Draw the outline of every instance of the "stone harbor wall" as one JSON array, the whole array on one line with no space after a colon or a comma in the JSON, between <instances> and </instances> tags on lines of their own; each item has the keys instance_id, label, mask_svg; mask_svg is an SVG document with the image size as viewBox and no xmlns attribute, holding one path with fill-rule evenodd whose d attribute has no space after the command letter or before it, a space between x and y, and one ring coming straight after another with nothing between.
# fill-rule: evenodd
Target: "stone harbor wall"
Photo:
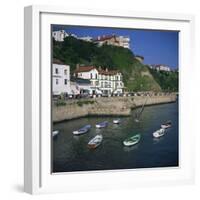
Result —
<instances>
[{"instance_id":1,"label":"stone harbor wall","mask_svg":"<svg viewBox=\"0 0 200 200\"><path fill-rule=\"evenodd\" d=\"M87 99L73 100L68 100L66 101L66 105L59 106L53 105L52 112L53 123L54 122L59 122L61 121L74 119L86 116L128 116L131 114L131 110L137 107L139 107L143 105L146 100L146 103L145 105L153 105L167 103L175 102L177 97L176 98L176 94L169 94L171 95L153 96L149 97L145 96L141 96L119 97L104 97ZM147 97L147 102L146 99Z\"/></svg>"}]
</instances>

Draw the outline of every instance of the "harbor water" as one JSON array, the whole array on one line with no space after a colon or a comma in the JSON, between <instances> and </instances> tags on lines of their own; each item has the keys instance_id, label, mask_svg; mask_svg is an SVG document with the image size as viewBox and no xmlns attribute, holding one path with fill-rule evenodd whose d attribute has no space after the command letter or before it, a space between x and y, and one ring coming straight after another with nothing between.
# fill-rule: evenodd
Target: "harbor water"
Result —
<instances>
[{"instance_id":1,"label":"harbor water","mask_svg":"<svg viewBox=\"0 0 200 200\"><path fill-rule=\"evenodd\" d=\"M74 120L57 123L53 125L53 130L59 130L59 134L52 139L52 164L53 172L65 172L99 170L131 169L142 168L167 167L177 167L179 164L178 137L179 139L178 122L178 102L172 103L145 107L140 119L140 122L135 122L135 115L139 108L132 111L131 117L121 117L121 124L113 124L112 120L117 118L115 117L87 117ZM166 134L159 138L153 138L152 133L161 127L160 125L169 120L172 122L172 127L166 130ZM102 143L97 149L89 149L87 145L90 139L91 139L98 134L103 134L103 139ZM141 134L141 139L139 143L130 147L123 146L123 142L126 138L138 133ZM90 131L85 134L79 136L75 136L71 133L87 124L93 125ZM103 121L108 121L109 123L106 128L98 129L94 125Z\"/></svg>"}]
</instances>

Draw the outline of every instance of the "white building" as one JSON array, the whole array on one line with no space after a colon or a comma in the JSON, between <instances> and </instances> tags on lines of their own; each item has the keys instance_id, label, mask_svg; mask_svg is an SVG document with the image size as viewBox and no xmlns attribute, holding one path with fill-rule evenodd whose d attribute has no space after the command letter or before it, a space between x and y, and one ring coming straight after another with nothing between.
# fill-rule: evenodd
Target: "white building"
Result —
<instances>
[{"instance_id":1,"label":"white building","mask_svg":"<svg viewBox=\"0 0 200 200\"><path fill-rule=\"evenodd\" d=\"M124 84L122 78L122 73L117 70L108 70L107 68L104 70L100 68L97 69L95 66L80 66L76 69L75 74L75 76L79 78L86 79L90 80L91 84L91 89L93 94L97 94L101 92L101 93L106 94L110 94L115 93L113 94L122 93L124 88Z\"/></svg>"},{"instance_id":2,"label":"white building","mask_svg":"<svg viewBox=\"0 0 200 200\"><path fill-rule=\"evenodd\" d=\"M70 84L71 86L71 94L82 94L87 93L92 94L92 90L91 87L92 87L91 83L89 79L85 79L72 77Z\"/></svg>"},{"instance_id":3,"label":"white building","mask_svg":"<svg viewBox=\"0 0 200 200\"><path fill-rule=\"evenodd\" d=\"M52 33L52 37L57 41L62 42L65 40L63 39L70 36L75 38L78 39L90 42L94 41L93 40L93 38L89 36L79 37L77 35L68 33L64 30L60 30L56 31L53 31Z\"/></svg>"},{"instance_id":4,"label":"white building","mask_svg":"<svg viewBox=\"0 0 200 200\"><path fill-rule=\"evenodd\" d=\"M157 71L169 71L167 72L171 71L170 67L165 65L156 65L155 68Z\"/></svg>"},{"instance_id":5,"label":"white building","mask_svg":"<svg viewBox=\"0 0 200 200\"><path fill-rule=\"evenodd\" d=\"M129 49L130 47L130 38L127 36L122 36L110 35L106 35L108 36L102 35L104 36L99 36L93 41L99 45L97 46L102 46L104 44L116 46L120 47L127 48Z\"/></svg>"},{"instance_id":6,"label":"white building","mask_svg":"<svg viewBox=\"0 0 200 200\"><path fill-rule=\"evenodd\" d=\"M52 73L52 79L53 95L69 94L71 93L70 82L70 66L68 65L63 64L63 63L56 59L53 60Z\"/></svg>"},{"instance_id":7,"label":"white building","mask_svg":"<svg viewBox=\"0 0 200 200\"><path fill-rule=\"evenodd\" d=\"M60 42L64 41L64 38L69 36L69 34L64 31L66 30L59 30L57 31L53 31L52 34L53 38L57 41L61 41Z\"/></svg>"},{"instance_id":8,"label":"white building","mask_svg":"<svg viewBox=\"0 0 200 200\"><path fill-rule=\"evenodd\" d=\"M129 45L130 41L130 38L127 36L117 36L117 40L119 41L119 46L130 49L130 43Z\"/></svg>"}]
</instances>

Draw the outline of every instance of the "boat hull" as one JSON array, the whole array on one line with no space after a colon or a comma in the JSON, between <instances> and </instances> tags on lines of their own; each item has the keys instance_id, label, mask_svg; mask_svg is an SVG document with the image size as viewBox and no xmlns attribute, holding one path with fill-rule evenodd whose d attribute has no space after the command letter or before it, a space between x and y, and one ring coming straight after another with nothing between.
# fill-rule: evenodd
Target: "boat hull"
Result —
<instances>
[{"instance_id":1,"label":"boat hull","mask_svg":"<svg viewBox=\"0 0 200 200\"><path fill-rule=\"evenodd\" d=\"M109 122L104 122L102 123L96 124L96 128L103 128L107 127L108 123Z\"/></svg>"},{"instance_id":2,"label":"boat hull","mask_svg":"<svg viewBox=\"0 0 200 200\"><path fill-rule=\"evenodd\" d=\"M99 147L101 143L97 144L88 144L88 148L90 149L94 149L98 147L98 145Z\"/></svg>"},{"instance_id":3,"label":"boat hull","mask_svg":"<svg viewBox=\"0 0 200 200\"><path fill-rule=\"evenodd\" d=\"M166 123L161 124L161 128L166 129L171 127L172 125L171 121L167 121Z\"/></svg>"},{"instance_id":4,"label":"boat hull","mask_svg":"<svg viewBox=\"0 0 200 200\"><path fill-rule=\"evenodd\" d=\"M136 135L134 136L133 136L129 138L124 141L123 142L124 146L132 146L137 144L138 143L139 143L141 137L139 136L141 135Z\"/></svg>"},{"instance_id":5,"label":"boat hull","mask_svg":"<svg viewBox=\"0 0 200 200\"><path fill-rule=\"evenodd\" d=\"M92 139L90 140L88 144L88 148L93 149L97 148L101 143L103 139L103 136L102 135L98 135L96 136Z\"/></svg>"},{"instance_id":6,"label":"boat hull","mask_svg":"<svg viewBox=\"0 0 200 200\"><path fill-rule=\"evenodd\" d=\"M153 137L158 138L164 136L165 132L165 130L163 129L159 129L161 130L158 130L153 133Z\"/></svg>"},{"instance_id":7,"label":"boat hull","mask_svg":"<svg viewBox=\"0 0 200 200\"><path fill-rule=\"evenodd\" d=\"M73 134L76 135L81 135L86 133L90 130L86 129L88 130L80 131L73 131Z\"/></svg>"},{"instance_id":8,"label":"boat hull","mask_svg":"<svg viewBox=\"0 0 200 200\"><path fill-rule=\"evenodd\" d=\"M161 128L166 129L171 127L171 125L161 125Z\"/></svg>"},{"instance_id":9,"label":"boat hull","mask_svg":"<svg viewBox=\"0 0 200 200\"><path fill-rule=\"evenodd\" d=\"M135 145L140 141L134 142L129 142L123 141L123 144L126 146L131 146Z\"/></svg>"},{"instance_id":10,"label":"boat hull","mask_svg":"<svg viewBox=\"0 0 200 200\"><path fill-rule=\"evenodd\" d=\"M120 122L120 120L113 120L114 125L115 124L119 124Z\"/></svg>"},{"instance_id":11,"label":"boat hull","mask_svg":"<svg viewBox=\"0 0 200 200\"><path fill-rule=\"evenodd\" d=\"M73 132L74 135L81 135L86 133L90 130L91 126L92 125L87 125L78 130L74 131Z\"/></svg>"},{"instance_id":12,"label":"boat hull","mask_svg":"<svg viewBox=\"0 0 200 200\"><path fill-rule=\"evenodd\" d=\"M52 135L54 136L52 137L56 137L59 133L58 129L57 131L53 131Z\"/></svg>"}]
</instances>

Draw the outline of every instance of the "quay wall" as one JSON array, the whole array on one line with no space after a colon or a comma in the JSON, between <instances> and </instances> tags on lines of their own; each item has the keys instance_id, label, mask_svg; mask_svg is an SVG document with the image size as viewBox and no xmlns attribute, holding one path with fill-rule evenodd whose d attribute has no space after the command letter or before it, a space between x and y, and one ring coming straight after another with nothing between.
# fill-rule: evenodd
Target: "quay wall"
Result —
<instances>
[{"instance_id":1,"label":"quay wall","mask_svg":"<svg viewBox=\"0 0 200 200\"><path fill-rule=\"evenodd\" d=\"M53 122L59 122L61 121L74 119L87 116L107 116L105 115L112 116L128 116L131 114L131 110L137 107L139 107L143 105L147 97L145 96L131 96L129 97L108 97L110 98L103 97L88 99L72 100L68 100L66 101L66 105L60 106L53 105L52 110L52 116ZM176 100L176 94L169 94L171 95L154 96L148 97L147 101L145 105L153 105L167 103L175 102Z\"/></svg>"}]
</instances>

